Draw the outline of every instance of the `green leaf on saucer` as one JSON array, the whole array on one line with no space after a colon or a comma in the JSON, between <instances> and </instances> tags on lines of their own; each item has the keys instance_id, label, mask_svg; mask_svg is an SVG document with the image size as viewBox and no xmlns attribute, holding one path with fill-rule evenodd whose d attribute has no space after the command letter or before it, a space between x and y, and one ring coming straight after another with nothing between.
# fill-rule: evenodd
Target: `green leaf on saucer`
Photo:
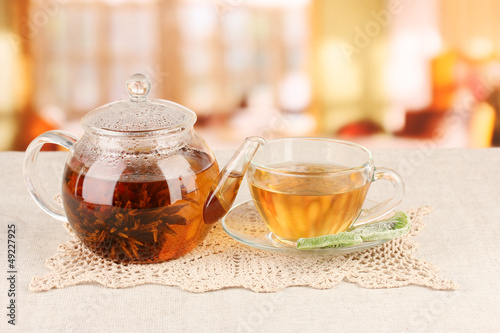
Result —
<instances>
[{"instance_id":1,"label":"green leaf on saucer","mask_svg":"<svg viewBox=\"0 0 500 333\"><path fill-rule=\"evenodd\" d=\"M393 217L373 223L358 227L352 228L347 231L336 234L309 238L302 238L297 241L297 249L303 249L332 248L348 247L366 242L387 239L392 239L403 236L409 232L411 225L410 218L404 211L396 212Z\"/></svg>"},{"instance_id":2,"label":"green leaf on saucer","mask_svg":"<svg viewBox=\"0 0 500 333\"><path fill-rule=\"evenodd\" d=\"M403 211L398 212L391 218L374 223L365 225L365 226L356 227L347 231L349 233L355 234L360 236L365 242L386 239L392 239L400 237L405 235L409 232L411 225L410 219L408 215Z\"/></svg>"},{"instance_id":3,"label":"green leaf on saucer","mask_svg":"<svg viewBox=\"0 0 500 333\"><path fill-rule=\"evenodd\" d=\"M358 235L347 232L342 232L337 234L321 236L309 238L302 238L297 241L297 248L300 249L331 248L335 248L351 246L363 243L362 238Z\"/></svg>"}]
</instances>

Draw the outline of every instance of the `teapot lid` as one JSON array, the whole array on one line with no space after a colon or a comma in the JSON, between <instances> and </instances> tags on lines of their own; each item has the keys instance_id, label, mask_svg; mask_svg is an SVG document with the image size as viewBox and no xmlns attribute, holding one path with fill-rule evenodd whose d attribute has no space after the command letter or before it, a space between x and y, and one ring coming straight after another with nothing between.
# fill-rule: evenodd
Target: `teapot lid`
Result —
<instances>
[{"instance_id":1,"label":"teapot lid","mask_svg":"<svg viewBox=\"0 0 500 333\"><path fill-rule=\"evenodd\" d=\"M85 115L82 119L82 125L84 129L103 133L116 135L143 134L147 132L160 131L172 132L189 128L196 122L196 114L192 111L185 107L173 102L159 99L149 99L148 95L151 89L151 81L145 74L135 74L130 76L126 83L127 92L131 99L109 103L97 108Z\"/></svg>"}]
</instances>

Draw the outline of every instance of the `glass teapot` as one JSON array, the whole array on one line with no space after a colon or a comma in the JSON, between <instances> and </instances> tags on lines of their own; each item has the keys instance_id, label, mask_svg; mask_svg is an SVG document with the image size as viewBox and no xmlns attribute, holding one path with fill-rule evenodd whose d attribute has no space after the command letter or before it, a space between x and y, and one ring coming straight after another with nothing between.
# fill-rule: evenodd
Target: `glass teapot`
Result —
<instances>
[{"instance_id":1,"label":"glass teapot","mask_svg":"<svg viewBox=\"0 0 500 333\"><path fill-rule=\"evenodd\" d=\"M248 137L221 172L212 152L203 139L192 129L197 117L194 112L173 102L147 98L152 85L146 75L136 74L129 78L126 85L130 99L107 104L90 112L81 119L84 134L80 139L69 133L56 130L41 134L27 148L24 163L24 174L27 187L32 197L44 211L58 220L67 221L80 240L90 249L100 256L117 262L148 263L159 262L178 257L190 251L205 238L212 225L228 211L234 200L249 161L264 140L258 137ZM69 149L63 176L61 194L63 207L48 196L40 182L36 167L37 154L45 143L54 143Z\"/></svg>"}]
</instances>

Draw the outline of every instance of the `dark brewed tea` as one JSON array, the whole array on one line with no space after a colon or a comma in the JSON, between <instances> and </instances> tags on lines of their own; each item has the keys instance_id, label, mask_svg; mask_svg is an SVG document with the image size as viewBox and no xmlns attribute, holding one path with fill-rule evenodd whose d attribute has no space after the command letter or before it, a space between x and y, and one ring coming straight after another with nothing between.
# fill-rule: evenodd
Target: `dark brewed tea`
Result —
<instances>
[{"instance_id":1,"label":"dark brewed tea","mask_svg":"<svg viewBox=\"0 0 500 333\"><path fill-rule=\"evenodd\" d=\"M109 166L94 163L87 169L81 161L73 160L66 166L62 193L64 206L70 225L85 245L101 256L120 262L149 263L158 262L181 256L194 248L206 235L211 227L203 222L202 207L218 171L218 165L214 160L204 153L190 151L183 154L178 154L169 159L159 161L154 167L131 171L126 167L118 174L111 172ZM121 170L119 165L112 170Z\"/></svg>"},{"instance_id":2,"label":"dark brewed tea","mask_svg":"<svg viewBox=\"0 0 500 333\"><path fill-rule=\"evenodd\" d=\"M237 195L243 177L243 173L233 171L231 172L223 173L215 182L216 185L212 188L210 192L203 208L203 216L205 223L212 224L216 222L228 212L232 205Z\"/></svg>"}]
</instances>

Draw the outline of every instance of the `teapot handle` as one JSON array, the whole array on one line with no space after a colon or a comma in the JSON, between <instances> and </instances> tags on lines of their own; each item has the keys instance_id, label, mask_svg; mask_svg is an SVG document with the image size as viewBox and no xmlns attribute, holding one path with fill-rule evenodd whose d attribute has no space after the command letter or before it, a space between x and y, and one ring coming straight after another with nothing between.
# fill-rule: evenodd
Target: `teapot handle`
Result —
<instances>
[{"instance_id":1,"label":"teapot handle","mask_svg":"<svg viewBox=\"0 0 500 333\"><path fill-rule=\"evenodd\" d=\"M67 221L67 220L63 207L50 198L41 183L36 169L36 165L38 154L44 144L49 143L57 144L69 150L78 139L77 137L70 133L63 131L54 130L43 133L32 141L26 150L24 161L24 167L23 172L26 185L32 197L35 201L46 213L55 218L62 221Z\"/></svg>"}]
</instances>

